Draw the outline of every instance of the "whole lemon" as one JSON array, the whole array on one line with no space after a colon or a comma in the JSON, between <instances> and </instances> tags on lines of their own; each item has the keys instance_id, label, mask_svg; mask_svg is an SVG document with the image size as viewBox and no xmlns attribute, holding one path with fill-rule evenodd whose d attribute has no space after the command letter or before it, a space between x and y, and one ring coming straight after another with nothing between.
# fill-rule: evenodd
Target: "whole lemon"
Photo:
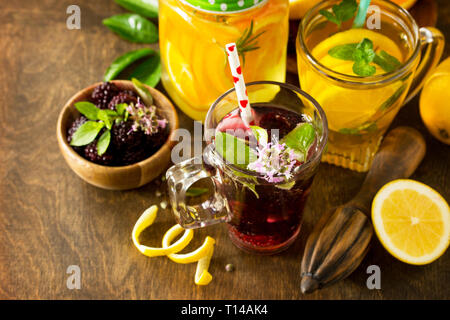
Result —
<instances>
[{"instance_id":1,"label":"whole lemon","mask_svg":"<svg viewBox=\"0 0 450 320\"><path fill-rule=\"evenodd\" d=\"M444 143L450 145L450 57L442 62L426 80L420 97L420 115L425 125L433 136Z\"/></svg>"}]
</instances>

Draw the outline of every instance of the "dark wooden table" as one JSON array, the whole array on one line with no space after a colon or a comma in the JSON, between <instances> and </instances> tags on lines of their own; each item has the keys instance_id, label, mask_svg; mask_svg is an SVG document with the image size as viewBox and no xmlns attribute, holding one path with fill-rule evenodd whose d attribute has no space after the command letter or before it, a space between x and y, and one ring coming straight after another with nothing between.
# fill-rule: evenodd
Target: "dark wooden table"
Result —
<instances>
[{"instance_id":1,"label":"dark wooden table","mask_svg":"<svg viewBox=\"0 0 450 320\"><path fill-rule=\"evenodd\" d=\"M66 0L47 0L37 1L1 1L0 9L0 145L0 298L13 299L409 299L450 299L450 251L434 263L421 267L407 265L391 257L375 238L372 248L360 267L348 278L334 286L304 297L300 292L300 262L306 238L318 216L325 210L349 200L357 191L365 175L321 163L305 213L305 223L300 237L290 249L281 254L272 257L249 255L235 248L228 239L224 224L198 231L190 249L201 243L206 234L213 236L217 242L210 270L214 278L210 285L198 288L194 283L195 264L178 265L165 258L146 258L135 249L130 238L133 225L144 209L165 199L166 185L159 180L137 190L122 192L105 191L89 185L80 179L69 169L58 150L55 133L57 116L65 101L77 91L101 79L105 69L115 57L131 49L142 47L119 39L100 24L103 18L124 11L111 0L79 1L82 17L81 30L67 30L66 25L66 8L74 2ZM426 138L428 150L426 157L413 178L428 184L450 201L450 148L431 137L420 120L417 97L400 111L392 126L410 125L420 130ZM174 222L171 211L162 209L156 223L144 235L146 244L159 246L162 235ZM450 40L450 1L439 0L438 26ZM382 290L368 290L366 268L373 263L381 267ZM68 265L78 265L81 270L81 290L69 290L66 286ZM191 130L194 123L180 112L181 125ZM229 263L235 264L235 272L226 272L224 266ZM158 190L163 193L159 198L155 194ZM449 55L450 49L448 45L445 56Z\"/></svg>"}]
</instances>

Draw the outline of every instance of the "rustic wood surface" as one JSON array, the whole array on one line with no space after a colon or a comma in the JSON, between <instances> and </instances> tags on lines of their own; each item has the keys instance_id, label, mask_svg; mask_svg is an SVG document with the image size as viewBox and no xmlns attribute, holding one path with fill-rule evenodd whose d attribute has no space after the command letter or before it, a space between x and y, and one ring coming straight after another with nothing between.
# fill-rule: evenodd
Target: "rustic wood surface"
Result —
<instances>
[{"instance_id":1,"label":"rustic wood surface","mask_svg":"<svg viewBox=\"0 0 450 320\"><path fill-rule=\"evenodd\" d=\"M45 0L39 1L18 0L0 2L0 57L0 152L2 163L0 167L0 298L11 299L450 299L450 251L434 263L421 267L407 265L395 259L374 239L371 249L359 268L348 278L329 288L305 296L300 293L300 262L307 236L321 213L352 198L357 192L364 178L363 174L321 163L305 213L305 219L302 234L288 251L272 257L249 255L235 248L228 239L225 225L219 225L198 231L190 249L201 243L205 235L212 235L217 241L210 271L215 279L207 287L197 287L194 283L195 264L178 265L165 258L146 258L133 247L131 236L133 225L144 209L165 199L166 187L159 179L137 190L123 192L98 189L79 179L66 164L58 149L55 132L58 113L66 101L77 91L101 79L105 69L115 57L129 50L142 47L119 39L101 24L101 19L124 11L111 0L78 1L82 15L82 30L67 30L66 25L66 8L74 2L66 0ZM426 138L427 154L412 178L428 184L450 201L450 148L431 137L420 120L417 97L400 111L392 126L409 125L418 129ZM175 222L169 209L161 211L156 223L144 234L144 243L159 246L163 234ZM450 40L450 1L437 0L439 6L437 25ZM381 267L381 290L370 290L366 288L367 267L373 263ZM68 265L78 265L81 269L81 290L69 290L66 286ZM180 112L180 126L193 130L193 122ZM236 267L234 272L226 272L224 266L230 262ZM159 197L155 195L158 190L163 194ZM444 57L450 53L449 45Z\"/></svg>"}]
</instances>

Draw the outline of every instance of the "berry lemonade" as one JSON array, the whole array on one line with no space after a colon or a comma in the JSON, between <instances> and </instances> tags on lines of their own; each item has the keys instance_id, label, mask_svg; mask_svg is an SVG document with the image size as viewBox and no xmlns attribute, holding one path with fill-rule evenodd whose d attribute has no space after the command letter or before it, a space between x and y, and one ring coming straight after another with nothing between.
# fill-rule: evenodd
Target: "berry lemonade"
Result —
<instances>
[{"instance_id":1,"label":"berry lemonade","mask_svg":"<svg viewBox=\"0 0 450 320\"><path fill-rule=\"evenodd\" d=\"M297 173L302 169L302 165L307 162L317 147L316 131L305 116L289 110L267 105L254 105L253 110L254 121L249 128L243 123L237 109L225 116L216 129L216 150L229 163L235 164L235 170L228 167L219 168L221 181L215 185L221 185L231 213L228 223L231 239L240 248L259 253L274 253L284 249L293 242L300 230L303 210L311 187L315 169L299 178ZM234 158L229 152L234 147L237 151ZM226 139L218 140L226 135ZM244 161L237 163L236 159Z\"/></svg>"}]
</instances>

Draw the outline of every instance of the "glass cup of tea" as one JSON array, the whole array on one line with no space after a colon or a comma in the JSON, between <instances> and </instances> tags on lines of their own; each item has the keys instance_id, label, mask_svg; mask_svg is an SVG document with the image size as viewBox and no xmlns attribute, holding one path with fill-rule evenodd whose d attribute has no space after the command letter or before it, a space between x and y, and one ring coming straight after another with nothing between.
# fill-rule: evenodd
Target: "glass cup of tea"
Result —
<instances>
[{"instance_id":1,"label":"glass cup of tea","mask_svg":"<svg viewBox=\"0 0 450 320\"><path fill-rule=\"evenodd\" d=\"M329 138L327 154L323 157L323 161L354 170L363 172L369 169L383 135L402 106L416 95L422 86L425 78L438 62L442 54L445 41L443 35L436 28L420 28L409 13L393 2L382 0L372 0L364 26L355 25L354 17L340 24L328 20L326 16L332 14L334 6L340 4L341 0L331 0L322 2L310 9L301 22L296 43L299 80L301 88L315 98L326 112L329 126Z\"/></svg>"},{"instance_id":2,"label":"glass cup of tea","mask_svg":"<svg viewBox=\"0 0 450 320\"><path fill-rule=\"evenodd\" d=\"M205 123L205 138L207 145L202 155L179 163L171 167L166 174L171 205L177 221L183 228L198 228L226 221L232 242L238 247L249 252L265 254L274 254L286 249L296 238L300 231L304 207L323 152L327 142L328 128L325 113L316 101L306 93L292 85L268 81L247 83L248 94L255 122L252 130L257 127L259 133L268 132L263 150L255 144L253 131L244 125L240 117L235 89L231 89L216 100L208 111ZM278 155L288 155L285 140L291 131L300 128L310 128L313 135L309 137L309 146L302 159L295 156L287 159ZM274 161L283 174L283 178L271 173L251 169L269 159ZM188 192L191 187L202 182L209 188L209 194L200 197L200 203L189 197Z\"/></svg>"}]
</instances>

